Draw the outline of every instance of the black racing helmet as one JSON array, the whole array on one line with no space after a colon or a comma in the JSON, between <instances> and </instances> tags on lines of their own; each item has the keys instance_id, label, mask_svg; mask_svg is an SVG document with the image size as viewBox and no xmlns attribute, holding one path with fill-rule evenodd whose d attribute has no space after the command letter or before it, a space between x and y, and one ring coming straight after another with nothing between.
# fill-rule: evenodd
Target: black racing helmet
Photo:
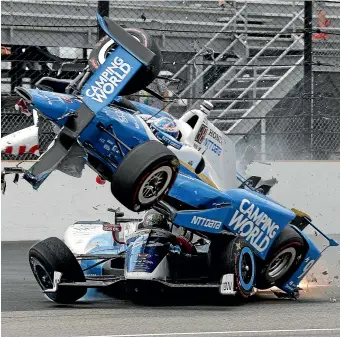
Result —
<instances>
[{"instance_id":1,"label":"black racing helmet","mask_svg":"<svg viewBox=\"0 0 340 337\"><path fill-rule=\"evenodd\" d=\"M166 230L170 230L169 225L167 220L165 216L162 214L152 209L146 212L144 216L143 222L137 227L142 228L158 228Z\"/></svg>"}]
</instances>

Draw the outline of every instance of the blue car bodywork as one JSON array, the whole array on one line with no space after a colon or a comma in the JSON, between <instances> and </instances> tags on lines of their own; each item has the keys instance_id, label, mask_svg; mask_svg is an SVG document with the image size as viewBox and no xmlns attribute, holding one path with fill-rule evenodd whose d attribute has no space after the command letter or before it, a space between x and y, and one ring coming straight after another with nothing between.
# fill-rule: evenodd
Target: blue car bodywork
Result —
<instances>
[{"instance_id":1,"label":"blue car bodywork","mask_svg":"<svg viewBox=\"0 0 340 337\"><path fill-rule=\"evenodd\" d=\"M101 67L92 76L84 86L80 96L66 95L35 89L26 89L26 94L33 106L62 129L67 129L67 116L75 114L83 103L92 111L92 115L82 127L81 131L77 137L77 142L84 144L89 141L96 151L86 148L89 153L101 160L106 157L106 164L113 173L130 149L150 139L141 121L125 110L107 105L114 100L119 101L119 93L143 65L143 62L130 52L127 47L119 46L109 56ZM251 189L235 189L224 191L214 188L203 181L193 172L181 165L179 174L173 186L168 193L170 197L191 206L192 210L181 210L176 213L172 220L175 224L197 232L218 234L223 231L227 231L246 240L254 252L260 259L265 260L273 243L285 227L296 217L295 213L270 198ZM281 289L289 293L296 291L300 281L321 256L321 252L306 234L298 228L294 227L297 232L304 238L308 249L297 270ZM28 172L25 177L36 190L48 176L50 172L35 177ZM112 253L112 247L108 244L90 253L107 252ZM139 105L143 112L152 115L155 110L147 106ZM119 141L103 131L98 125L102 125L105 129L109 126L111 131ZM110 37L110 32L107 28L102 18L98 15L98 20L105 31ZM90 269L92 273L101 273L101 266ZM120 80L114 81L108 76L114 72ZM115 252L125 251L127 247L116 246ZM334 246L338 244L329 238L329 244ZM105 89L99 91L98 82ZM83 268L90 263L85 260ZM161 111L159 115L169 115Z\"/></svg>"}]
</instances>

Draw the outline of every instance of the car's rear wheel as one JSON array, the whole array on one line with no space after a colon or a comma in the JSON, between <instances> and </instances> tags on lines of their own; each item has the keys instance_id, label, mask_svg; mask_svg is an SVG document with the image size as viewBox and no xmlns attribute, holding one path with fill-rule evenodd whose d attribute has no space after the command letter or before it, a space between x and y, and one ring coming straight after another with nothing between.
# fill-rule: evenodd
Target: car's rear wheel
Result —
<instances>
[{"instance_id":1,"label":"car's rear wheel","mask_svg":"<svg viewBox=\"0 0 340 337\"><path fill-rule=\"evenodd\" d=\"M150 208L168 192L175 180L177 176L179 168L179 162L175 154L162 144L156 141L150 141L137 146L130 151L119 165L111 183L111 191L115 198L126 207L131 210L136 212L140 212Z\"/></svg>"},{"instance_id":2,"label":"car's rear wheel","mask_svg":"<svg viewBox=\"0 0 340 337\"><path fill-rule=\"evenodd\" d=\"M33 274L42 290L51 289L53 288L53 279L55 271L62 273L62 280L69 282L85 282L85 277L80 265L73 254L63 241L55 237L51 237L39 242L29 249L29 261ZM87 289L82 287L60 287L56 292L46 293L46 296L54 302L65 304L73 303L82 297L86 294Z\"/></svg>"},{"instance_id":3,"label":"car's rear wheel","mask_svg":"<svg viewBox=\"0 0 340 337\"><path fill-rule=\"evenodd\" d=\"M145 47L151 50L155 55L151 63L148 67L142 67L136 74L133 79L124 87L120 93L121 96L133 94L149 85L158 75L162 67L162 57L160 49L152 36L147 32L142 29L136 28L125 28L126 31ZM89 66L92 72L95 72L105 61L107 57L118 45L107 35L97 42L92 51L89 58Z\"/></svg>"},{"instance_id":4,"label":"car's rear wheel","mask_svg":"<svg viewBox=\"0 0 340 337\"><path fill-rule=\"evenodd\" d=\"M297 231L290 226L286 226L282 231L272 245L265 261L258 261L256 287L259 289L267 289L274 286L280 286L292 276L298 266L305 251L305 242Z\"/></svg>"}]
</instances>

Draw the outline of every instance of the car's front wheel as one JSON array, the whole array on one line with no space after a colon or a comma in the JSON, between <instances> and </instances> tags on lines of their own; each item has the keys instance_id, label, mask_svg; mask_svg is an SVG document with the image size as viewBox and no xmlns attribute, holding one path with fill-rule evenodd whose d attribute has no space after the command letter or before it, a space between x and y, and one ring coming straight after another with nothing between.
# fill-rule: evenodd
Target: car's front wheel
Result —
<instances>
[{"instance_id":1,"label":"car's front wheel","mask_svg":"<svg viewBox=\"0 0 340 337\"><path fill-rule=\"evenodd\" d=\"M219 242L219 249L212 251L211 260L212 275L217 276L223 287L223 276L227 274L233 274L234 283L234 289L238 298L248 298L253 292L253 288L255 284L256 266L255 257L251 249L245 240L239 237L232 238L226 237L225 243L223 246L223 241Z\"/></svg>"},{"instance_id":2,"label":"car's front wheel","mask_svg":"<svg viewBox=\"0 0 340 337\"><path fill-rule=\"evenodd\" d=\"M169 191L177 176L179 168L179 162L174 153L161 143L156 141L150 141L139 145L130 151L119 165L111 183L111 190L114 197L127 208L136 212L140 212L149 209Z\"/></svg>"},{"instance_id":3,"label":"car's front wheel","mask_svg":"<svg viewBox=\"0 0 340 337\"><path fill-rule=\"evenodd\" d=\"M73 254L63 241L55 237L51 237L39 242L29 249L29 263L34 276L42 290L52 289L54 273L56 271L62 273L62 281L73 282L85 282L85 277L80 265ZM86 294L87 289L82 287L61 287L54 292L47 292L46 296L53 301L57 303L68 304L73 303L82 297Z\"/></svg>"}]
</instances>

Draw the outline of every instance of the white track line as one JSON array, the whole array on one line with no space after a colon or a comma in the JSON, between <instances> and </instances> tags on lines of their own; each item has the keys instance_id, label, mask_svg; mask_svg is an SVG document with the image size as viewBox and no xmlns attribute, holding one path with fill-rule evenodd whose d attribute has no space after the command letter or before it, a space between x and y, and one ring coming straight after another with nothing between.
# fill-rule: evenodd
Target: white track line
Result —
<instances>
[{"instance_id":1,"label":"white track line","mask_svg":"<svg viewBox=\"0 0 340 337\"><path fill-rule=\"evenodd\" d=\"M82 336L85 337L149 337L166 336L164 337L171 336L191 336L189 335L195 336L202 335L200 336L209 335L221 335L244 334L258 334L281 333L287 333L310 332L323 332L340 331L340 328L312 328L308 329L299 329L265 330L250 330L228 331L223 331L201 332L177 332L167 333L133 334L116 334L112 335L92 336Z\"/></svg>"}]
</instances>

